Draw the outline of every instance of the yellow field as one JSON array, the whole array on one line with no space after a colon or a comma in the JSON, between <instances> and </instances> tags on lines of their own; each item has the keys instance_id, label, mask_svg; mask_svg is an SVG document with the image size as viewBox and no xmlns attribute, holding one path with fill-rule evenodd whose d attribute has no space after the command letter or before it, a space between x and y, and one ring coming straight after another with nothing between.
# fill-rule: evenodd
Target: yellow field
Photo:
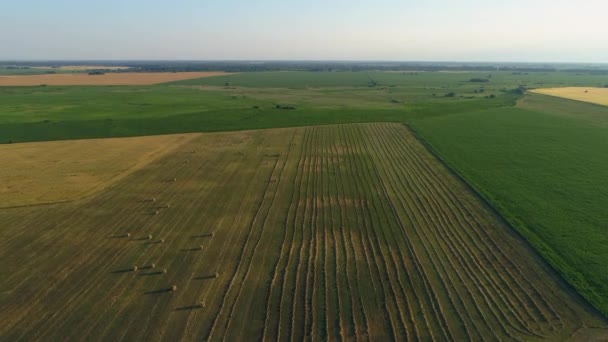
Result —
<instances>
[{"instance_id":1,"label":"yellow field","mask_svg":"<svg viewBox=\"0 0 608 342\"><path fill-rule=\"evenodd\" d=\"M221 72L190 72L168 73L137 73L126 72L122 73L107 73L103 75L89 75L84 73L64 74L26 75L18 75L0 76L0 86L29 86L50 85L57 85L61 86L68 85L149 85L175 81L197 78L225 75L227 73Z\"/></svg>"},{"instance_id":2,"label":"yellow field","mask_svg":"<svg viewBox=\"0 0 608 342\"><path fill-rule=\"evenodd\" d=\"M532 92L547 95L591 103L608 106L608 88L580 87L563 87L561 88L546 88L531 90Z\"/></svg>"},{"instance_id":3,"label":"yellow field","mask_svg":"<svg viewBox=\"0 0 608 342\"><path fill-rule=\"evenodd\" d=\"M5 166L0 169L0 207L8 207L69 201L77 199L106 187L119 179L144 166L192 139L198 134L182 134L147 137L100 139L14 144L0 145L0 165Z\"/></svg>"}]
</instances>

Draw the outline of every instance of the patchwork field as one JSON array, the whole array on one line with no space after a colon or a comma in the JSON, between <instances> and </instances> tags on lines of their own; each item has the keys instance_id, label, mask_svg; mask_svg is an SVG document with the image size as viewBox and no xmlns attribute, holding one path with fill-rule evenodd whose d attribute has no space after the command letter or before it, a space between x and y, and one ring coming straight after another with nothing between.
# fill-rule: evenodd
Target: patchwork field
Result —
<instances>
[{"instance_id":1,"label":"patchwork field","mask_svg":"<svg viewBox=\"0 0 608 342\"><path fill-rule=\"evenodd\" d=\"M601 105L608 106L608 88L580 87L564 87L560 88L546 88L536 89L531 92L535 93L559 97L574 100L598 104Z\"/></svg>"},{"instance_id":2,"label":"patchwork field","mask_svg":"<svg viewBox=\"0 0 608 342\"><path fill-rule=\"evenodd\" d=\"M75 141L60 141L39 143L9 144L0 145L0 203L0 207L8 207L71 201L100 190L132 172L147 165L151 161L171 151L196 136L196 134L184 134L133 138L94 139Z\"/></svg>"},{"instance_id":3,"label":"patchwork field","mask_svg":"<svg viewBox=\"0 0 608 342\"><path fill-rule=\"evenodd\" d=\"M106 190L83 200L53 206L0 209L0 256L4 265L0 270L0 338L7 340L135 340L203 340L289 340L313 339L402 340L586 339L606 338L608 324L560 280L521 239L440 164L403 125L382 123L203 134L119 181Z\"/></svg>"},{"instance_id":4,"label":"patchwork field","mask_svg":"<svg viewBox=\"0 0 608 342\"><path fill-rule=\"evenodd\" d=\"M226 73L220 72L191 72L169 73L139 73L124 72L120 73L106 73L102 75L90 75L86 73L66 73L31 75L0 75L0 86L29 86L52 85L56 86L79 85L83 86L88 85L150 85L174 81L208 77L223 75Z\"/></svg>"}]
</instances>

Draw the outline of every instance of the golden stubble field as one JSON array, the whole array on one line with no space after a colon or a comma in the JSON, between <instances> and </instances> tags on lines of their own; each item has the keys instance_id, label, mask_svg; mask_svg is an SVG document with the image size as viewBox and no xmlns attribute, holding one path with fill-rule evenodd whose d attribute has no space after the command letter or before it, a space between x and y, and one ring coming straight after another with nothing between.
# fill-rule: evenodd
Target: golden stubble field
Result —
<instances>
[{"instance_id":1,"label":"golden stubble field","mask_svg":"<svg viewBox=\"0 0 608 342\"><path fill-rule=\"evenodd\" d=\"M531 90L531 92L558 97L591 103L608 106L608 88L580 87L563 87L561 88L544 88Z\"/></svg>"},{"instance_id":2,"label":"golden stubble field","mask_svg":"<svg viewBox=\"0 0 608 342\"><path fill-rule=\"evenodd\" d=\"M98 194L76 202L39 207L0 209L0 340L205 340L218 341L267 340L413 340L583 340L607 337L607 322L578 297L525 243L425 149L405 126L394 124L345 125L202 134L124 178Z\"/></svg>"},{"instance_id":3,"label":"golden stubble field","mask_svg":"<svg viewBox=\"0 0 608 342\"><path fill-rule=\"evenodd\" d=\"M108 186L119 179L157 159L197 136L195 133L146 137L99 139L9 144L0 144L0 207L8 207L60 202L76 200Z\"/></svg>"},{"instance_id":4,"label":"golden stubble field","mask_svg":"<svg viewBox=\"0 0 608 342\"><path fill-rule=\"evenodd\" d=\"M148 73L123 72L119 73L108 73L101 75L89 75L85 73L57 74L31 75L14 75L0 76L0 86L28 86L51 85L63 86L70 85L150 85L175 81L198 78L226 75L224 72L188 72L166 73Z\"/></svg>"}]
</instances>

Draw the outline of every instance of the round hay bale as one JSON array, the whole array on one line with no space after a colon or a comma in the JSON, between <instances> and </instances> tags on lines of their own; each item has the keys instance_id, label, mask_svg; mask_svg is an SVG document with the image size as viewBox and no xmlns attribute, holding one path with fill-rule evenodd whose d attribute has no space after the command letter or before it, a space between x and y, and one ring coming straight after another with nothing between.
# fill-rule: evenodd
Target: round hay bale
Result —
<instances>
[{"instance_id":1,"label":"round hay bale","mask_svg":"<svg viewBox=\"0 0 608 342\"><path fill-rule=\"evenodd\" d=\"M159 243L164 243L165 241L166 240L163 239L159 240Z\"/></svg>"},{"instance_id":2,"label":"round hay bale","mask_svg":"<svg viewBox=\"0 0 608 342\"><path fill-rule=\"evenodd\" d=\"M130 233L126 233L126 237L128 238L132 236L131 235Z\"/></svg>"},{"instance_id":3,"label":"round hay bale","mask_svg":"<svg viewBox=\"0 0 608 342\"><path fill-rule=\"evenodd\" d=\"M163 269L162 272L163 274L167 274L167 269Z\"/></svg>"},{"instance_id":4,"label":"round hay bale","mask_svg":"<svg viewBox=\"0 0 608 342\"><path fill-rule=\"evenodd\" d=\"M214 273L214 278L218 278L219 277L219 273L217 272Z\"/></svg>"},{"instance_id":5,"label":"round hay bale","mask_svg":"<svg viewBox=\"0 0 608 342\"><path fill-rule=\"evenodd\" d=\"M147 238L149 240L150 240L154 237L152 235L148 235Z\"/></svg>"},{"instance_id":6,"label":"round hay bale","mask_svg":"<svg viewBox=\"0 0 608 342\"><path fill-rule=\"evenodd\" d=\"M150 268L154 269L156 265L153 263L150 265Z\"/></svg>"},{"instance_id":7,"label":"round hay bale","mask_svg":"<svg viewBox=\"0 0 608 342\"><path fill-rule=\"evenodd\" d=\"M204 308L205 307L205 303L206 302L203 301L199 302L198 306L201 308Z\"/></svg>"},{"instance_id":8,"label":"round hay bale","mask_svg":"<svg viewBox=\"0 0 608 342\"><path fill-rule=\"evenodd\" d=\"M176 285L172 285L170 289L171 292L175 292L177 290L177 286Z\"/></svg>"},{"instance_id":9,"label":"round hay bale","mask_svg":"<svg viewBox=\"0 0 608 342\"><path fill-rule=\"evenodd\" d=\"M199 248L199 250L203 250L203 245L200 245Z\"/></svg>"},{"instance_id":10,"label":"round hay bale","mask_svg":"<svg viewBox=\"0 0 608 342\"><path fill-rule=\"evenodd\" d=\"M133 266L133 272L137 272L138 270L138 266Z\"/></svg>"}]
</instances>

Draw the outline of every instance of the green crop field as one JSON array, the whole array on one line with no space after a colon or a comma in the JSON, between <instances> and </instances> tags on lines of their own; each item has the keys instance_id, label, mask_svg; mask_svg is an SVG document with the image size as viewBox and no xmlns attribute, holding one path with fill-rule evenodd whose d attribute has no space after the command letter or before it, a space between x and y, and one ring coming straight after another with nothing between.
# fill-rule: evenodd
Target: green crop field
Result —
<instances>
[{"instance_id":1,"label":"green crop field","mask_svg":"<svg viewBox=\"0 0 608 342\"><path fill-rule=\"evenodd\" d=\"M527 75L514 75L508 72L478 73L453 73L431 72L409 73L374 72L276 72L272 73L246 73L176 82L157 86L59 86L37 87L0 87L0 143L70 139L135 136L191 132L205 132L363 122L407 122L412 119L514 105L516 96L510 91L520 86L554 87L564 84L573 85L600 86L605 80L605 76L564 73L531 73ZM489 83L476 83L469 80L491 76ZM296 109L281 109L276 106L290 106ZM445 97L452 92L454 97Z\"/></svg>"},{"instance_id":2,"label":"green crop field","mask_svg":"<svg viewBox=\"0 0 608 342\"><path fill-rule=\"evenodd\" d=\"M93 340L144 339L233 340L320 339L420 340L555 339L601 336L605 322L567 287L522 241L438 162L402 124L369 124L204 134L94 196L74 203L0 210L1 257L4 262L0 287L0 336L8 340L35 340L80 339Z\"/></svg>"}]
</instances>

